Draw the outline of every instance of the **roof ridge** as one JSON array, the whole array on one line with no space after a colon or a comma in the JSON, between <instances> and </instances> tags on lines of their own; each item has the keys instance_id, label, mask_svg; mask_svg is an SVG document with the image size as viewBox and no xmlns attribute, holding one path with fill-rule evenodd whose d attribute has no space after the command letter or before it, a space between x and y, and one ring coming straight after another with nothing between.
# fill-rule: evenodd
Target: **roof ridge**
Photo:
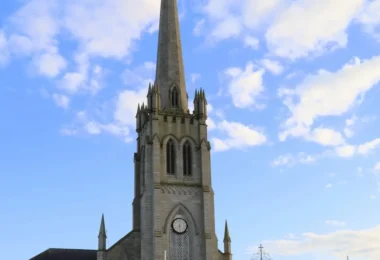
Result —
<instances>
[{"instance_id":1,"label":"roof ridge","mask_svg":"<svg viewBox=\"0 0 380 260\"><path fill-rule=\"evenodd\" d=\"M88 249L72 248L49 248L46 250L69 250L84 251L98 251L95 249Z\"/></svg>"}]
</instances>

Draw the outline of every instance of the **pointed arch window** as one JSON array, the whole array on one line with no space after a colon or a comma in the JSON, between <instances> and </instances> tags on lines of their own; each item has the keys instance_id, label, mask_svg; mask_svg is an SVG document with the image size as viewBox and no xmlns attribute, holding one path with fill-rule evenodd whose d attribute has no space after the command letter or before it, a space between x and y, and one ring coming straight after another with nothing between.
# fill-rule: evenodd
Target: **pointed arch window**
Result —
<instances>
[{"instance_id":1,"label":"pointed arch window","mask_svg":"<svg viewBox=\"0 0 380 260\"><path fill-rule=\"evenodd\" d=\"M192 172L192 161L191 146L189 142L190 141L186 141L183 146L183 151L182 149L183 155L183 172L184 176L191 176Z\"/></svg>"},{"instance_id":2,"label":"pointed arch window","mask_svg":"<svg viewBox=\"0 0 380 260\"><path fill-rule=\"evenodd\" d=\"M171 92L171 101L172 107L178 107L178 102L179 104L178 100L179 96L178 98L178 91L176 87L175 86Z\"/></svg>"},{"instance_id":3,"label":"pointed arch window","mask_svg":"<svg viewBox=\"0 0 380 260\"><path fill-rule=\"evenodd\" d=\"M175 174L175 145L172 139L171 139L167 142L166 149L166 159L167 173L173 175Z\"/></svg>"}]
</instances>

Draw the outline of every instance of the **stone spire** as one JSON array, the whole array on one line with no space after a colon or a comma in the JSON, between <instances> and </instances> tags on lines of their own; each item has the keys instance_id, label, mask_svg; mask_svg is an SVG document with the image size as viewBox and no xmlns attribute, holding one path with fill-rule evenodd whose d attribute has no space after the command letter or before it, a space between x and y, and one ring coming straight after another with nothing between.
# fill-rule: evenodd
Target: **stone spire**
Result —
<instances>
[{"instance_id":1,"label":"stone spire","mask_svg":"<svg viewBox=\"0 0 380 260\"><path fill-rule=\"evenodd\" d=\"M231 239L229 233L227 221L226 219L225 224L225 229L224 238L223 242L231 242Z\"/></svg>"},{"instance_id":2,"label":"stone spire","mask_svg":"<svg viewBox=\"0 0 380 260\"><path fill-rule=\"evenodd\" d=\"M177 0L161 0L158 47L156 71L156 82L160 90L161 109L177 108L185 112L188 110L188 99L186 90L184 70L182 51L179 22Z\"/></svg>"},{"instance_id":3,"label":"stone spire","mask_svg":"<svg viewBox=\"0 0 380 260\"><path fill-rule=\"evenodd\" d=\"M223 239L224 245L224 255L225 255L224 259L232 260L231 245L231 240L228 228L227 220L225 223L225 224L224 241Z\"/></svg>"},{"instance_id":4,"label":"stone spire","mask_svg":"<svg viewBox=\"0 0 380 260\"><path fill-rule=\"evenodd\" d=\"M98 238L98 251L106 251L106 237L107 239L106 233L104 219L104 214L102 214L101 223Z\"/></svg>"}]
</instances>

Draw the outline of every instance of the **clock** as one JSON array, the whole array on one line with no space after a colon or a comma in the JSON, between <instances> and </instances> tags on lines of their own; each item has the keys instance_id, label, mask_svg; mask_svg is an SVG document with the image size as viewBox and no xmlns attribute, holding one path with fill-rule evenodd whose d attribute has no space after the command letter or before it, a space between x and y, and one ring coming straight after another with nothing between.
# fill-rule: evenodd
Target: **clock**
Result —
<instances>
[{"instance_id":1,"label":"clock","mask_svg":"<svg viewBox=\"0 0 380 260\"><path fill-rule=\"evenodd\" d=\"M182 234L186 232L188 227L187 223L184 219L180 218L175 218L172 223L172 227L175 233Z\"/></svg>"}]
</instances>

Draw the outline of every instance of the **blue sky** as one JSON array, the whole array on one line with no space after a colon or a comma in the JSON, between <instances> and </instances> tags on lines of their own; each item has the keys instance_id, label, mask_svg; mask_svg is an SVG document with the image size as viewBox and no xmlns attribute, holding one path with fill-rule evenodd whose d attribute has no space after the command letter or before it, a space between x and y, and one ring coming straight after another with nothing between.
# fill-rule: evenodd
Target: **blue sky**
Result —
<instances>
[{"instance_id":1,"label":"blue sky","mask_svg":"<svg viewBox=\"0 0 380 260\"><path fill-rule=\"evenodd\" d=\"M378 105L380 97L380 0L295 0L180 0L181 30L188 92L192 101L195 88L205 88L209 104L209 136L212 146L212 170L215 195L216 231L222 248L224 221L228 219L235 260L249 259L261 242L275 260L336 260L341 259L380 260L380 122ZM137 103L144 100L148 83L154 80L159 0L98 0L66 1L20 0L2 2L0 10L0 195L2 202L0 210L0 241L3 259L14 260L27 259L50 247L96 249L101 213L105 214L109 246L131 230L133 184L133 158L135 134L134 119Z\"/></svg>"}]
</instances>

